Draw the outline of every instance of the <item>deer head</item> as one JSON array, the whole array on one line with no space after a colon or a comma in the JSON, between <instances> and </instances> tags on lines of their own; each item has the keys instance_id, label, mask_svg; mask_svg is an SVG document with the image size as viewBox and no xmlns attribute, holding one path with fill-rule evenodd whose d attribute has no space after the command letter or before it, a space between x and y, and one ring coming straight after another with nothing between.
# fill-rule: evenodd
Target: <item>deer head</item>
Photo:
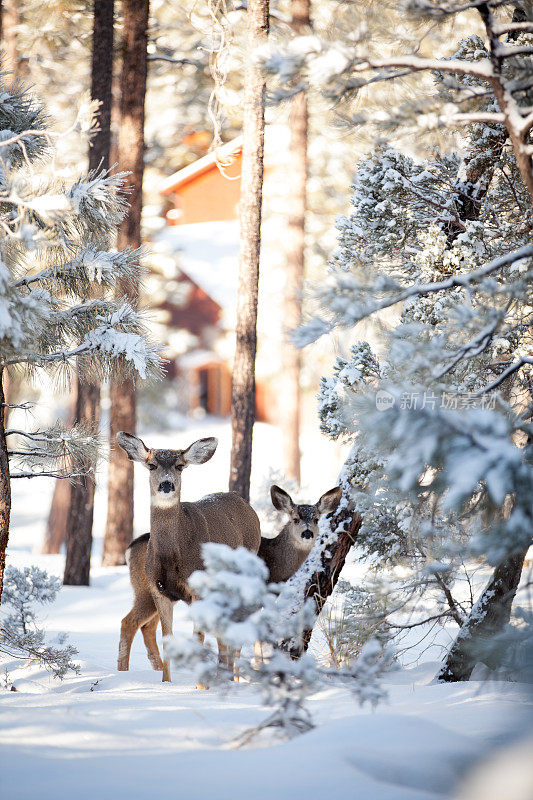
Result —
<instances>
[{"instance_id":1,"label":"deer head","mask_svg":"<svg viewBox=\"0 0 533 800\"><path fill-rule=\"evenodd\" d=\"M328 491L322 495L315 505L299 505L295 504L289 494L278 486L273 485L270 490L272 502L275 508L288 514L290 518L288 523L293 540L301 546L311 547L317 536L319 519L324 514L334 512L341 498L342 489L338 486Z\"/></svg>"},{"instance_id":2,"label":"deer head","mask_svg":"<svg viewBox=\"0 0 533 800\"><path fill-rule=\"evenodd\" d=\"M181 473L190 464L202 464L208 461L213 455L219 442L214 437L204 438L196 441L184 450L156 449L148 448L141 439L131 434L120 431L117 435L117 442L126 453L130 460L142 463L149 471L151 501L152 505L162 508L167 508L179 503L181 490Z\"/></svg>"}]
</instances>

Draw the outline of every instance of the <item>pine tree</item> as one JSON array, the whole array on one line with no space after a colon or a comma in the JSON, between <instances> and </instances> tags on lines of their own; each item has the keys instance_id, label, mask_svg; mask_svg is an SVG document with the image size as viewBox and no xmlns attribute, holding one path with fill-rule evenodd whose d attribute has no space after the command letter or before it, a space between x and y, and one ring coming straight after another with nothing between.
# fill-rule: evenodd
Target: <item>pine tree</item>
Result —
<instances>
[{"instance_id":1,"label":"pine tree","mask_svg":"<svg viewBox=\"0 0 533 800\"><path fill-rule=\"evenodd\" d=\"M298 328L302 320L301 310L305 261L305 221L307 206L307 184L308 170L307 159L308 121L307 98L305 92L300 91L291 99L289 114L291 169L290 204L286 276L284 303L284 323L288 331ZM283 365L282 424L285 470L288 477L300 482L300 441L301 393L300 385L301 369L301 354L290 340L284 343L282 354ZM301 36L310 25L310 0L292 0L291 7L292 29Z\"/></svg>"},{"instance_id":2,"label":"pine tree","mask_svg":"<svg viewBox=\"0 0 533 800\"><path fill-rule=\"evenodd\" d=\"M99 104L97 116L97 129L90 143L89 152L89 171L108 170L110 165L111 129L111 94L113 71L114 0L93 0L93 25L91 91L91 100ZM66 523L66 540L67 548L64 584L88 585L89 581L94 504L95 483L94 464L87 463L84 468L85 475L73 483L70 492L70 500ZM74 424L98 429L100 414L100 383L95 379L86 381L78 378L74 420Z\"/></svg>"},{"instance_id":3,"label":"pine tree","mask_svg":"<svg viewBox=\"0 0 533 800\"><path fill-rule=\"evenodd\" d=\"M506 3L512 14L497 17L500 4L488 2L476 5L486 36L470 36L444 58L425 58L419 53L383 56L371 29L354 26L356 42L296 42L285 56L272 55L266 65L288 78L320 82L329 96L340 100L355 89L408 74L433 71L436 89L375 115L372 108L357 115L356 125L365 122L377 131L426 132L445 126L468 125L462 153L440 154L422 162L384 144L359 165L354 187L352 214L339 221L339 248L319 299L324 312L304 326L298 337L302 345L334 330L349 329L372 314L402 303L401 323L390 332L387 358L380 363L367 345L358 344L347 358L337 360L333 377L323 380L320 396L322 429L334 438L348 437L354 444L345 468L349 497L364 518L358 540L368 556L388 563L406 560L418 576L418 589L442 593L442 616L454 618L461 629L445 679L467 678L482 648L476 636L493 638L508 620L525 553L531 542L530 468L527 441L531 419L529 336L533 168L531 162L532 24L521 3ZM455 564L465 557L484 556L496 569L478 602L465 607L455 600L452 589ZM414 24L442 22L465 10L459 5L430 0L414 0L407 5Z\"/></svg>"},{"instance_id":4,"label":"pine tree","mask_svg":"<svg viewBox=\"0 0 533 800\"><path fill-rule=\"evenodd\" d=\"M265 82L261 69L254 63L252 55L255 48L267 40L269 21L269 0L253 0L248 5L248 29L247 48L248 56L245 79L240 219L239 279L235 354L232 379L231 419L232 423L232 444L229 487L231 491L235 491L245 499L249 500L253 428L255 417L255 362L257 343L257 309L259 270L264 141L264 104Z\"/></svg>"},{"instance_id":5,"label":"pine tree","mask_svg":"<svg viewBox=\"0 0 533 800\"><path fill-rule=\"evenodd\" d=\"M148 343L142 319L127 302L115 302L104 297L89 299L96 285L103 292L115 289L118 281L135 281L139 272L137 250L109 251L107 243L127 210L123 174L91 173L70 183L47 170L53 152L47 118L41 106L24 91L3 86L0 116L3 175L0 203L2 226L0 246L0 369L15 368L30 376L40 369L61 370L84 376L109 375L114 368L143 377L159 372L160 359L154 347ZM94 460L97 440L81 425L65 431L59 424L40 430L5 429L0 425L0 457L2 464L0 483L0 588L3 575L10 517L10 480L41 475L65 478L84 473L86 459ZM2 423L5 408L2 391Z\"/></svg>"},{"instance_id":6,"label":"pine tree","mask_svg":"<svg viewBox=\"0 0 533 800\"><path fill-rule=\"evenodd\" d=\"M142 190L144 166L144 129L147 68L147 39L149 8L149 0L123 0L123 27L118 154L119 167L131 174L130 211L121 224L118 241L119 247L139 248L141 241ZM113 447L110 457L108 479L108 508L103 557L104 565L125 564L125 551L133 536L133 464ZM136 399L134 385L130 379L113 384L111 390L110 436L114 445L117 431L122 430L134 433L136 428ZM131 283L127 286L119 284L119 293L125 292L134 306L138 301L138 286Z\"/></svg>"}]
</instances>

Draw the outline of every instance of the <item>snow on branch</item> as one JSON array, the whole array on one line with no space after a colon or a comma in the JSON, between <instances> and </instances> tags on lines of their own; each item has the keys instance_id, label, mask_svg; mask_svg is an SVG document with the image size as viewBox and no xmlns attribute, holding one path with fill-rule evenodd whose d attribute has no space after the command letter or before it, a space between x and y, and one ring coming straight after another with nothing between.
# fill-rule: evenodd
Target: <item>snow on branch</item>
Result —
<instances>
[{"instance_id":1,"label":"snow on branch","mask_svg":"<svg viewBox=\"0 0 533 800\"><path fill-rule=\"evenodd\" d=\"M84 330L87 319L95 321L96 326L86 332L80 344L74 347L50 352L23 352L19 355L6 359L5 364L26 364L43 367L58 364L64 364L76 358L92 356L97 359L93 364L87 363L87 367L96 366L105 373L116 363L131 374L136 374L143 379L160 375L162 360L159 354L159 348L148 341L141 315L134 311L129 304L125 303L118 308L108 301L94 300L51 315L49 322L56 325L69 325L71 330L79 329ZM106 311L107 315L101 314L102 309ZM80 315L83 319L80 325Z\"/></svg>"},{"instance_id":2,"label":"snow on branch","mask_svg":"<svg viewBox=\"0 0 533 800\"><path fill-rule=\"evenodd\" d=\"M66 634L59 634L55 641L47 642L43 631L38 627L34 604L49 604L54 600L61 587L61 581L35 566L26 567L22 570L8 565L5 574L0 620L0 653L16 659L35 661L61 680L70 671L79 672L79 668L72 660L78 651L71 645L66 644Z\"/></svg>"},{"instance_id":3,"label":"snow on branch","mask_svg":"<svg viewBox=\"0 0 533 800\"><path fill-rule=\"evenodd\" d=\"M343 308L331 322L316 318L306 325L301 326L293 337L296 344L301 347L316 341L319 337L330 332L336 326L351 326L375 313L416 297L421 297L456 288L470 289L473 284L478 284L490 275L518 262L533 257L533 245L525 245L516 251L499 256L483 266L468 273L452 275L445 280L426 283L416 283L404 289L391 280L378 282L373 286L362 285L353 275L340 272L336 273L332 284L321 291L320 295L326 305L335 308L335 303L329 303L329 298L339 297L341 291L352 299L349 305L349 315L345 315ZM383 299L365 301L365 295L384 293L385 289L388 295Z\"/></svg>"},{"instance_id":4,"label":"snow on branch","mask_svg":"<svg viewBox=\"0 0 533 800\"><path fill-rule=\"evenodd\" d=\"M142 254L142 250L125 250L113 252L99 248L92 242L82 249L74 258L47 268L36 273L31 273L16 280L14 285L18 288L27 287L37 283L47 288L58 286L70 294L83 295L95 284L103 288L114 288L119 284L126 285L138 277L140 270L139 261Z\"/></svg>"},{"instance_id":5,"label":"snow on branch","mask_svg":"<svg viewBox=\"0 0 533 800\"><path fill-rule=\"evenodd\" d=\"M52 475L56 477L73 477L80 474L88 460L93 463L97 460L99 441L96 431L88 430L83 426L75 425L67 430L57 423L51 428L30 432L14 429L6 431L5 435L10 437L9 454L11 462L17 466L30 468L29 472L12 473L11 477L19 477L31 475ZM19 441L18 447L12 445L12 440Z\"/></svg>"},{"instance_id":6,"label":"snow on branch","mask_svg":"<svg viewBox=\"0 0 533 800\"><path fill-rule=\"evenodd\" d=\"M243 733L236 743L240 746L249 742L263 731L275 729L283 738L291 738L312 729L313 722L304 702L326 676L345 681L360 703L377 704L385 695L379 684L382 675L391 662L389 656L379 642L369 642L356 662L347 664L344 670L321 670L312 656L306 654L295 661L276 648L279 637L299 637L314 618L311 602L301 604L295 614L288 614L280 585L266 583L268 571L260 558L243 548L233 549L223 544L207 543L201 547L205 570L192 573L190 584L199 599L190 605L190 616L197 630L214 635L232 649L239 649L259 641L274 652L258 661L242 658L239 663L240 673L261 687L265 704L275 710L256 727ZM165 654L178 667L193 667L200 682L215 679L213 657L205 647L184 637L165 637Z\"/></svg>"}]
</instances>

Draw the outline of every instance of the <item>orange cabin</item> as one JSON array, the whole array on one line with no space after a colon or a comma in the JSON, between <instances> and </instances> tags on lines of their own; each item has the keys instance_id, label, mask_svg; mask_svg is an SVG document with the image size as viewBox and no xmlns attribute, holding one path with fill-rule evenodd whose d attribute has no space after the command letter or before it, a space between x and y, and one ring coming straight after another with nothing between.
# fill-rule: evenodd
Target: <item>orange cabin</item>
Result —
<instances>
[{"instance_id":1,"label":"orange cabin","mask_svg":"<svg viewBox=\"0 0 533 800\"><path fill-rule=\"evenodd\" d=\"M228 221L238 219L238 209L240 197L240 179L242 160L242 145L240 137L220 148L217 152L210 153L177 172L165 180L162 187L162 194L167 197L170 207L165 215L169 225L181 225L214 221ZM223 175L217 164L217 159L223 164Z\"/></svg>"}]
</instances>

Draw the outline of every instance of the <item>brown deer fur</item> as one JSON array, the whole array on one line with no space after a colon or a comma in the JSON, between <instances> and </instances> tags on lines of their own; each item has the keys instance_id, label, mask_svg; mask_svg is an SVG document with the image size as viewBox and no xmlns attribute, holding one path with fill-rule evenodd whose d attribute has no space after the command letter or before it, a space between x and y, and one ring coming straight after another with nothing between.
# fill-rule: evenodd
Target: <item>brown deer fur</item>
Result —
<instances>
[{"instance_id":1,"label":"brown deer fur","mask_svg":"<svg viewBox=\"0 0 533 800\"><path fill-rule=\"evenodd\" d=\"M234 492L209 495L194 503L181 502L181 471L189 465L205 463L215 452L218 440L211 438L198 440L184 450L160 450L147 448L140 439L130 434L119 432L116 439L131 460L142 462L150 471L151 532L136 539L129 548L128 562L134 594L133 608L122 621L118 661L118 670L128 670L132 640L140 626L153 669L163 669L163 681L170 681L169 663L161 661L155 636L158 618L161 622L163 637L172 633L173 603L180 599L188 603L194 599L187 582L193 572L203 568L200 545L205 542L223 543L233 548L243 546L256 554L261 540L259 520L251 506ZM219 663L230 667L227 648L219 643Z\"/></svg>"}]
</instances>

